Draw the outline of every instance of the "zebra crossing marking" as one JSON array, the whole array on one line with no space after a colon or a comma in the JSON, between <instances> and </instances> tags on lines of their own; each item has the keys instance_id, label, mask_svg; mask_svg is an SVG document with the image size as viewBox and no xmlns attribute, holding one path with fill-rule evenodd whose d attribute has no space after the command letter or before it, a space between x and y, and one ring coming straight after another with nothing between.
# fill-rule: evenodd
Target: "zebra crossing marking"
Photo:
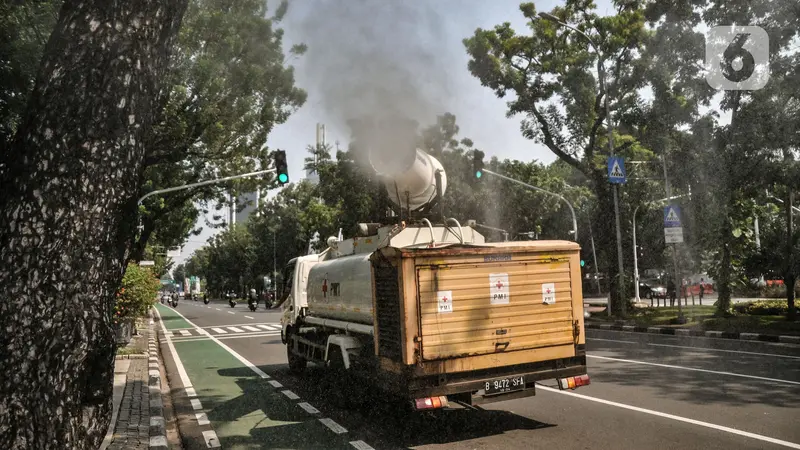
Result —
<instances>
[{"instance_id":1,"label":"zebra crossing marking","mask_svg":"<svg viewBox=\"0 0 800 450\"><path fill-rule=\"evenodd\" d=\"M234 331L232 332L242 333L245 331L241 329L236 327L230 326L229 327L225 327L229 330Z\"/></svg>"}]
</instances>

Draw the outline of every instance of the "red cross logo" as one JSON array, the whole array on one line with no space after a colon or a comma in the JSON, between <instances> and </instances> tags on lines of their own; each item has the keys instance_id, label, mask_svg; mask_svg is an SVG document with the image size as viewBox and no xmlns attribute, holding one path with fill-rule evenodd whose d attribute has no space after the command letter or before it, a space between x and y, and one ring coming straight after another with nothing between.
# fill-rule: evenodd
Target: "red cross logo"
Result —
<instances>
[{"instance_id":1,"label":"red cross logo","mask_svg":"<svg viewBox=\"0 0 800 450\"><path fill-rule=\"evenodd\" d=\"M327 289L327 279L326 277L323 281L322 289L323 295L323 297L326 297Z\"/></svg>"},{"instance_id":2,"label":"red cross logo","mask_svg":"<svg viewBox=\"0 0 800 450\"><path fill-rule=\"evenodd\" d=\"M551 293L551 289L549 288L547 288L546 291L547 294Z\"/></svg>"},{"instance_id":3,"label":"red cross logo","mask_svg":"<svg viewBox=\"0 0 800 450\"><path fill-rule=\"evenodd\" d=\"M447 302L448 300L449 299L445 296L443 296L442 299L443 302Z\"/></svg>"},{"instance_id":4,"label":"red cross logo","mask_svg":"<svg viewBox=\"0 0 800 450\"><path fill-rule=\"evenodd\" d=\"M500 290L502 289L504 285L502 281L500 280L498 280L496 284L497 289Z\"/></svg>"}]
</instances>

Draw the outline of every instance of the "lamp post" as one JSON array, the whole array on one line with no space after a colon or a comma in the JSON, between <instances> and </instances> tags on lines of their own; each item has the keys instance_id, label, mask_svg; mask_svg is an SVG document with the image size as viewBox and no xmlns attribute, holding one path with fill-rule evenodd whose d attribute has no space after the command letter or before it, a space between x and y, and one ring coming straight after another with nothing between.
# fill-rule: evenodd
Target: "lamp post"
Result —
<instances>
[{"instance_id":1,"label":"lamp post","mask_svg":"<svg viewBox=\"0 0 800 450\"><path fill-rule=\"evenodd\" d=\"M587 40L598 56L597 66L600 89L603 96L605 113L607 122L609 154L614 157L615 153L613 135L613 126L610 114L609 97L606 87L605 72L600 55L599 49L592 38L582 31L572 26L561 21L553 15L545 12L540 12L539 16L554 23L569 29L577 33ZM612 186L616 231L616 242L617 250L619 299L624 302L625 297L624 290L624 272L619 204L618 184ZM620 310L624 311L624 307ZM610 304L609 311L611 310Z\"/></svg>"},{"instance_id":2,"label":"lamp post","mask_svg":"<svg viewBox=\"0 0 800 450\"><path fill-rule=\"evenodd\" d=\"M553 192L548 191L542 188L528 184L518 180L505 176L484 168L484 169L481 171L497 177L520 185L532 190L538 191L558 198L564 202L568 207L571 213L573 226L572 234L574 235L574 240L578 241L578 236L576 215L573 207L567 199L561 195Z\"/></svg>"}]
</instances>

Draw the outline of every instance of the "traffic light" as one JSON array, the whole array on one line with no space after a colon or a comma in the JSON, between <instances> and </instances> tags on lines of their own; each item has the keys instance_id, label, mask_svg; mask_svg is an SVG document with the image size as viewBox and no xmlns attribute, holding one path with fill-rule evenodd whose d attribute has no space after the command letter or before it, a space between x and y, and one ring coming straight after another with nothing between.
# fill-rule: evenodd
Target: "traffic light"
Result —
<instances>
[{"instance_id":1,"label":"traffic light","mask_svg":"<svg viewBox=\"0 0 800 450\"><path fill-rule=\"evenodd\" d=\"M581 259L580 261L580 265L581 267L585 267L585 260Z\"/></svg>"},{"instance_id":2,"label":"traffic light","mask_svg":"<svg viewBox=\"0 0 800 450\"><path fill-rule=\"evenodd\" d=\"M484 156L484 153L478 150L473 150L473 171L474 181L480 181L484 174L484 164L483 160Z\"/></svg>"},{"instance_id":3,"label":"traffic light","mask_svg":"<svg viewBox=\"0 0 800 450\"><path fill-rule=\"evenodd\" d=\"M284 185L289 182L288 169L286 159L286 155L285 151L281 150L276 150L274 154L274 159L277 179L280 185Z\"/></svg>"}]
</instances>

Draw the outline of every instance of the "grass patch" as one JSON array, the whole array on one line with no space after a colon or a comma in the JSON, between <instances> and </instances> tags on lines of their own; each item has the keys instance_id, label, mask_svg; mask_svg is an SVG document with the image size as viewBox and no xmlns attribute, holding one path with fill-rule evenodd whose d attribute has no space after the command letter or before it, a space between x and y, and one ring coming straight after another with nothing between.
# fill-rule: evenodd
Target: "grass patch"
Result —
<instances>
[{"instance_id":1,"label":"grass patch","mask_svg":"<svg viewBox=\"0 0 800 450\"><path fill-rule=\"evenodd\" d=\"M730 317L714 317L716 307L708 305L698 306L683 306L683 313L687 320L686 324L679 324L677 320L678 314L678 307L658 308L643 308L634 310L623 322L627 325L634 325L642 327L655 326L669 328L683 328L707 331L720 331L734 333L756 333L778 335L800 335L800 321L788 322L784 315L760 315L736 314ZM620 322L615 318L609 318L605 311L592 313L593 321Z\"/></svg>"},{"instance_id":2,"label":"grass patch","mask_svg":"<svg viewBox=\"0 0 800 450\"><path fill-rule=\"evenodd\" d=\"M120 355L142 354L144 353L139 349L134 346L130 345L126 345L128 346L118 348L116 354L122 356Z\"/></svg>"}]
</instances>

